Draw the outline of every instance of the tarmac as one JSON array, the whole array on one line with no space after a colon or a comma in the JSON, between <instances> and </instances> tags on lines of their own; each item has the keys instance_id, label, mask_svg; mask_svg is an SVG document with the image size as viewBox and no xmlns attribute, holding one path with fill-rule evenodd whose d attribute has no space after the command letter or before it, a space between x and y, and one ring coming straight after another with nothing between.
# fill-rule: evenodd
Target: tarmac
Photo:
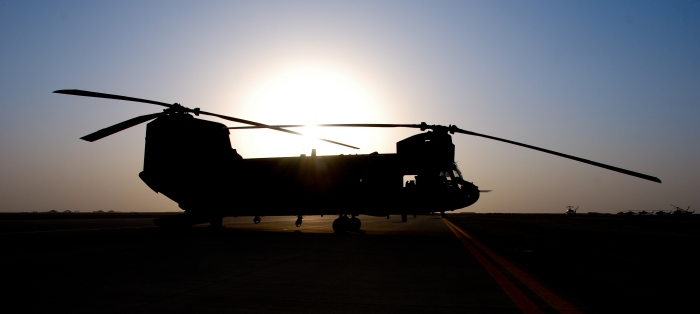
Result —
<instances>
[{"instance_id":1,"label":"tarmac","mask_svg":"<svg viewBox=\"0 0 700 314\"><path fill-rule=\"evenodd\" d=\"M183 312L281 313L488 313L555 312L530 292L491 257L484 255L499 270L537 306L526 309L469 248L464 239L438 215L412 217L404 224L397 215L390 218L361 216L362 226L360 233L334 234L330 226L335 217L306 217L301 227L294 227L295 217L262 217L261 224L253 224L252 217L225 218L223 229L212 229L203 225L175 233L152 226L151 218L22 220L0 221L0 243L4 253L0 263L3 274L2 304L18 312L124 313Z\"/></svg>"},{"instance_id":2,"label":"tarmac","mask_svg":"<svg viewBox=\"0 0 700 314\"><path fill-rule=\"evenodd\" d=\"M226 218L222 230L199 225L184 231L163 230L152 225L152 219L164 213L0 213L0 237L3 292L0 301L10 312L133 313L174 312L289 313L423 313L427 312L492 313L594 313L649 312L677 313L698 312L696 290L692 288L700 279L700 270L694 266L700 246L700 215L672 216L586 214L570 216L558 214L448 214L448 220L436 215L410 217L404 224L399 217L362 217L361 232L334 234L331 227L334 217L306 216L301 227L294 227L295 217L263 217L261 224L253 224L252 217Z\"/></svg>"}]
</instances>

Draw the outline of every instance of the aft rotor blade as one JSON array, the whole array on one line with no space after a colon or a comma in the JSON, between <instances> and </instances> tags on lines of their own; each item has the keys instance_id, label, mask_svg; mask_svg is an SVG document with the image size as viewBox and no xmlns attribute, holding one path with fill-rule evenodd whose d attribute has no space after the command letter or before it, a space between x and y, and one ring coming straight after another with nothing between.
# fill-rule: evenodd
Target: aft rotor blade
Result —
<instances>
[{"instance_id":1,"label":"aft rotor blade","mask_svg":"<svg viewBox=\"0 0 700 314\"><path fill-rule=\"evenodd\" d=\"M163 113L154 113L156 114L145 115L133 118L111 126L97 131L80 138L86 141L93 142L100 139L136 125L146 122L159 117Z\"/></svg>"},{"instance_id":2,"label":"aft rotor blade","mask_svg":"<svg viewBox=\"0 0 700 314\"><path fill-rule=\"evenodd\" d=\"M306 136L303 134L298 132L285 129L279 126L275 126L267 125L260 123L228 116L211 113L203 111L199 111L199 114L208 115L235 122L248 124L253 126L248 128L266 128L288 133L302 136ZM360 149L356 147L338 142L322 138L318 138L319 140L334 144L343 146L355 149Z\"/></svg>"},{"instance_id":3,"label":"aft rotor blade","mask_svg":"<svg viewBox=\"0 0 700 314\"><path fill-rule=\"evenodd\" d=\"M90 97L111 99L122 100L136 102L146 103L164 106L169 108L173 106L172 104L149 100L118 95L108 94L88 91L73 89L67 89L63 90L57 90L52 93L55 93L71 95Z\"/></svg>"},{"instance_id":4,"label":"aft rotor blade","mask_svg":"<svg viewBox=\"0 0 700 314\"><path fill-rule=\"evenodd\" d=\"M385 128L400 127L417 128L421 128L421 125L415 124L317 124L313 125L271 125L270 127L286 128L305 127L317 126L318 127L381 127ZM265 128L267 127L253 126L246 126L244 127L230 127L227 129L250 129Z\"/></svg>"},{"instance_id":5,"label":"aft rotor blade","mask_svg":"<svg viewBox=\"0 0 700 314\"><path fill-rule=\"evenodd\" d=\"M539 151L577 161L596 166L617 172L644 179L656 182L661 183L660 179L656 177L632 171L593 161L570 155L561 153L554 151L545 149L530 145L509 140L469 131L454 127L449 130L459 133L482 137L515 145L528 148Z\"/></svg>"}]
</instances>

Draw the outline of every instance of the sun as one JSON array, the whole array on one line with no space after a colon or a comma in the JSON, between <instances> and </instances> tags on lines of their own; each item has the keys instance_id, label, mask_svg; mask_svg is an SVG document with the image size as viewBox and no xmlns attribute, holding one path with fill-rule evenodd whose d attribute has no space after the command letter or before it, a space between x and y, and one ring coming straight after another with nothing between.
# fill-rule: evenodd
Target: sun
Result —
<instances>
[{"instance_id":1,"label":"sun","mask_svg":"<svg viewBox=\"0 0 700 314\"><path fill-rule=\"evenodd\" d=\"M336 67L325 65L304 64L284 68L263 79L252 92L242 109L242 116L265 124L304 124L309 125L333 123L381 123L383 119L382 107L367 87L362 84L362 80ZM311 149L317 149L322 155L359 153L359 151L319 141L315 138L325 138L362 148L372 146L373 139L369 130L361 128L306 127L293 129L308 136L301 137L268 130L234 130L236 139L246 139L245 148L256 157L288 156L303 153L309 154Z\"/></svg>"}]
</instances>

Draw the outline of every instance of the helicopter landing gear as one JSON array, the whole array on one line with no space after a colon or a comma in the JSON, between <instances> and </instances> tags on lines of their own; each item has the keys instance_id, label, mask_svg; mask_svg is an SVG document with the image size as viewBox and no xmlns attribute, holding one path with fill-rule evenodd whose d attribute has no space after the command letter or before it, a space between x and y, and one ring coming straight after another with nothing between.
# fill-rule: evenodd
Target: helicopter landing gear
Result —
<instances>
[{"instance_id":1,"label":"helicopter landing gear","mask_svg":"<svg viewBox=\"0 0 700 314\"><path fill-rule=\"evenodd\" d=\"M347 231L351 231L355 232L360 230L361 225L361 221L353 215L350 219L346 214L341 215L334 221L332 226L335 233L343 233Z\"/></svg>"},{"instance_id":2,"label":"helicopter landing gear","mask_svg":"<svg viewBox=\"0 0 700 314\"><path fill-rule=\"evenodd\" d=\"M298 218L295 223L296 227L300 227L302 223L302 215L298 215Z\"/></svg>"},{"instance_id":3,"label":"helicopter landing gear","mask_svg":"<svg viewBox=\"0 0 700 314\"><path fill-rule=\"evenodd\" d=\"M343 233L347 231L347 225L346 221L348 220L347 216L344 217L342 216L333 221L332 227L335 233Z\"/></svg>"},{"instance_id":4,"label":"helicopter landing gear","mask_svg":"<svg viewBox=\"0 0 700 314\"><path fill-rule=\"evenodd\" d=\"M360 219L356 218L357 217L353 217L347 220L347 230L350 231L359 231L360 227L361 227L361 223Z\"/></svg>"},{"instance_id":5,"label":"helicopter landing gear","mask_svg":"<svg viewBox=\"0 0 700 314\"><path fill-rule=\"evenodd\" d=\"M446 218L446 215L444 211L441 211L443 212L439 212L441 213L441 217L444 218Z\"/></svg>"},{"instance_id":6,"label":"helicopter landing gear","mask_svg":"<svg viewBox=\"0 0 700 314\"><path fill-rule=\"evenodd\" d=\"M260 216L255 216L253 220L254 224L259 224L261 220Z\"/></svg>"}]
</instances>

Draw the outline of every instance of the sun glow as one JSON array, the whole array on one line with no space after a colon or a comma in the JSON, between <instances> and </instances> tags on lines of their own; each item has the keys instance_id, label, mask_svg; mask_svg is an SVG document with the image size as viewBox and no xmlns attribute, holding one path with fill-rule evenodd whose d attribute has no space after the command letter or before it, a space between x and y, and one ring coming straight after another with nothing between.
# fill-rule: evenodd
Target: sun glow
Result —
<instances>
[{"instance_id":1,"label":"sun glow","mask_svg":"<svg viewBox=\"0 0 700 314\"><path fill-rule=\"evenodd\" d=\"M381 107L366 87L358 80L335 67L312 65L290 67L269 76L258 85L243 108L242 115L258 122L269 124L304 124L309 125L335 123L383 123L383 113ZM304 127L292 129L308 136L301 137L268 130L234 130L234 137L245 138L246 144L244 154L252 154L256 157L284 156L297 155L301 153L310 154L311 149L316 148L320 155L364 153L373 146L376 138L367 128L358 128ZM358 147L362 150L355 150L319 141L316 138L324 138Z\"/></svg>"}]
</instances>

